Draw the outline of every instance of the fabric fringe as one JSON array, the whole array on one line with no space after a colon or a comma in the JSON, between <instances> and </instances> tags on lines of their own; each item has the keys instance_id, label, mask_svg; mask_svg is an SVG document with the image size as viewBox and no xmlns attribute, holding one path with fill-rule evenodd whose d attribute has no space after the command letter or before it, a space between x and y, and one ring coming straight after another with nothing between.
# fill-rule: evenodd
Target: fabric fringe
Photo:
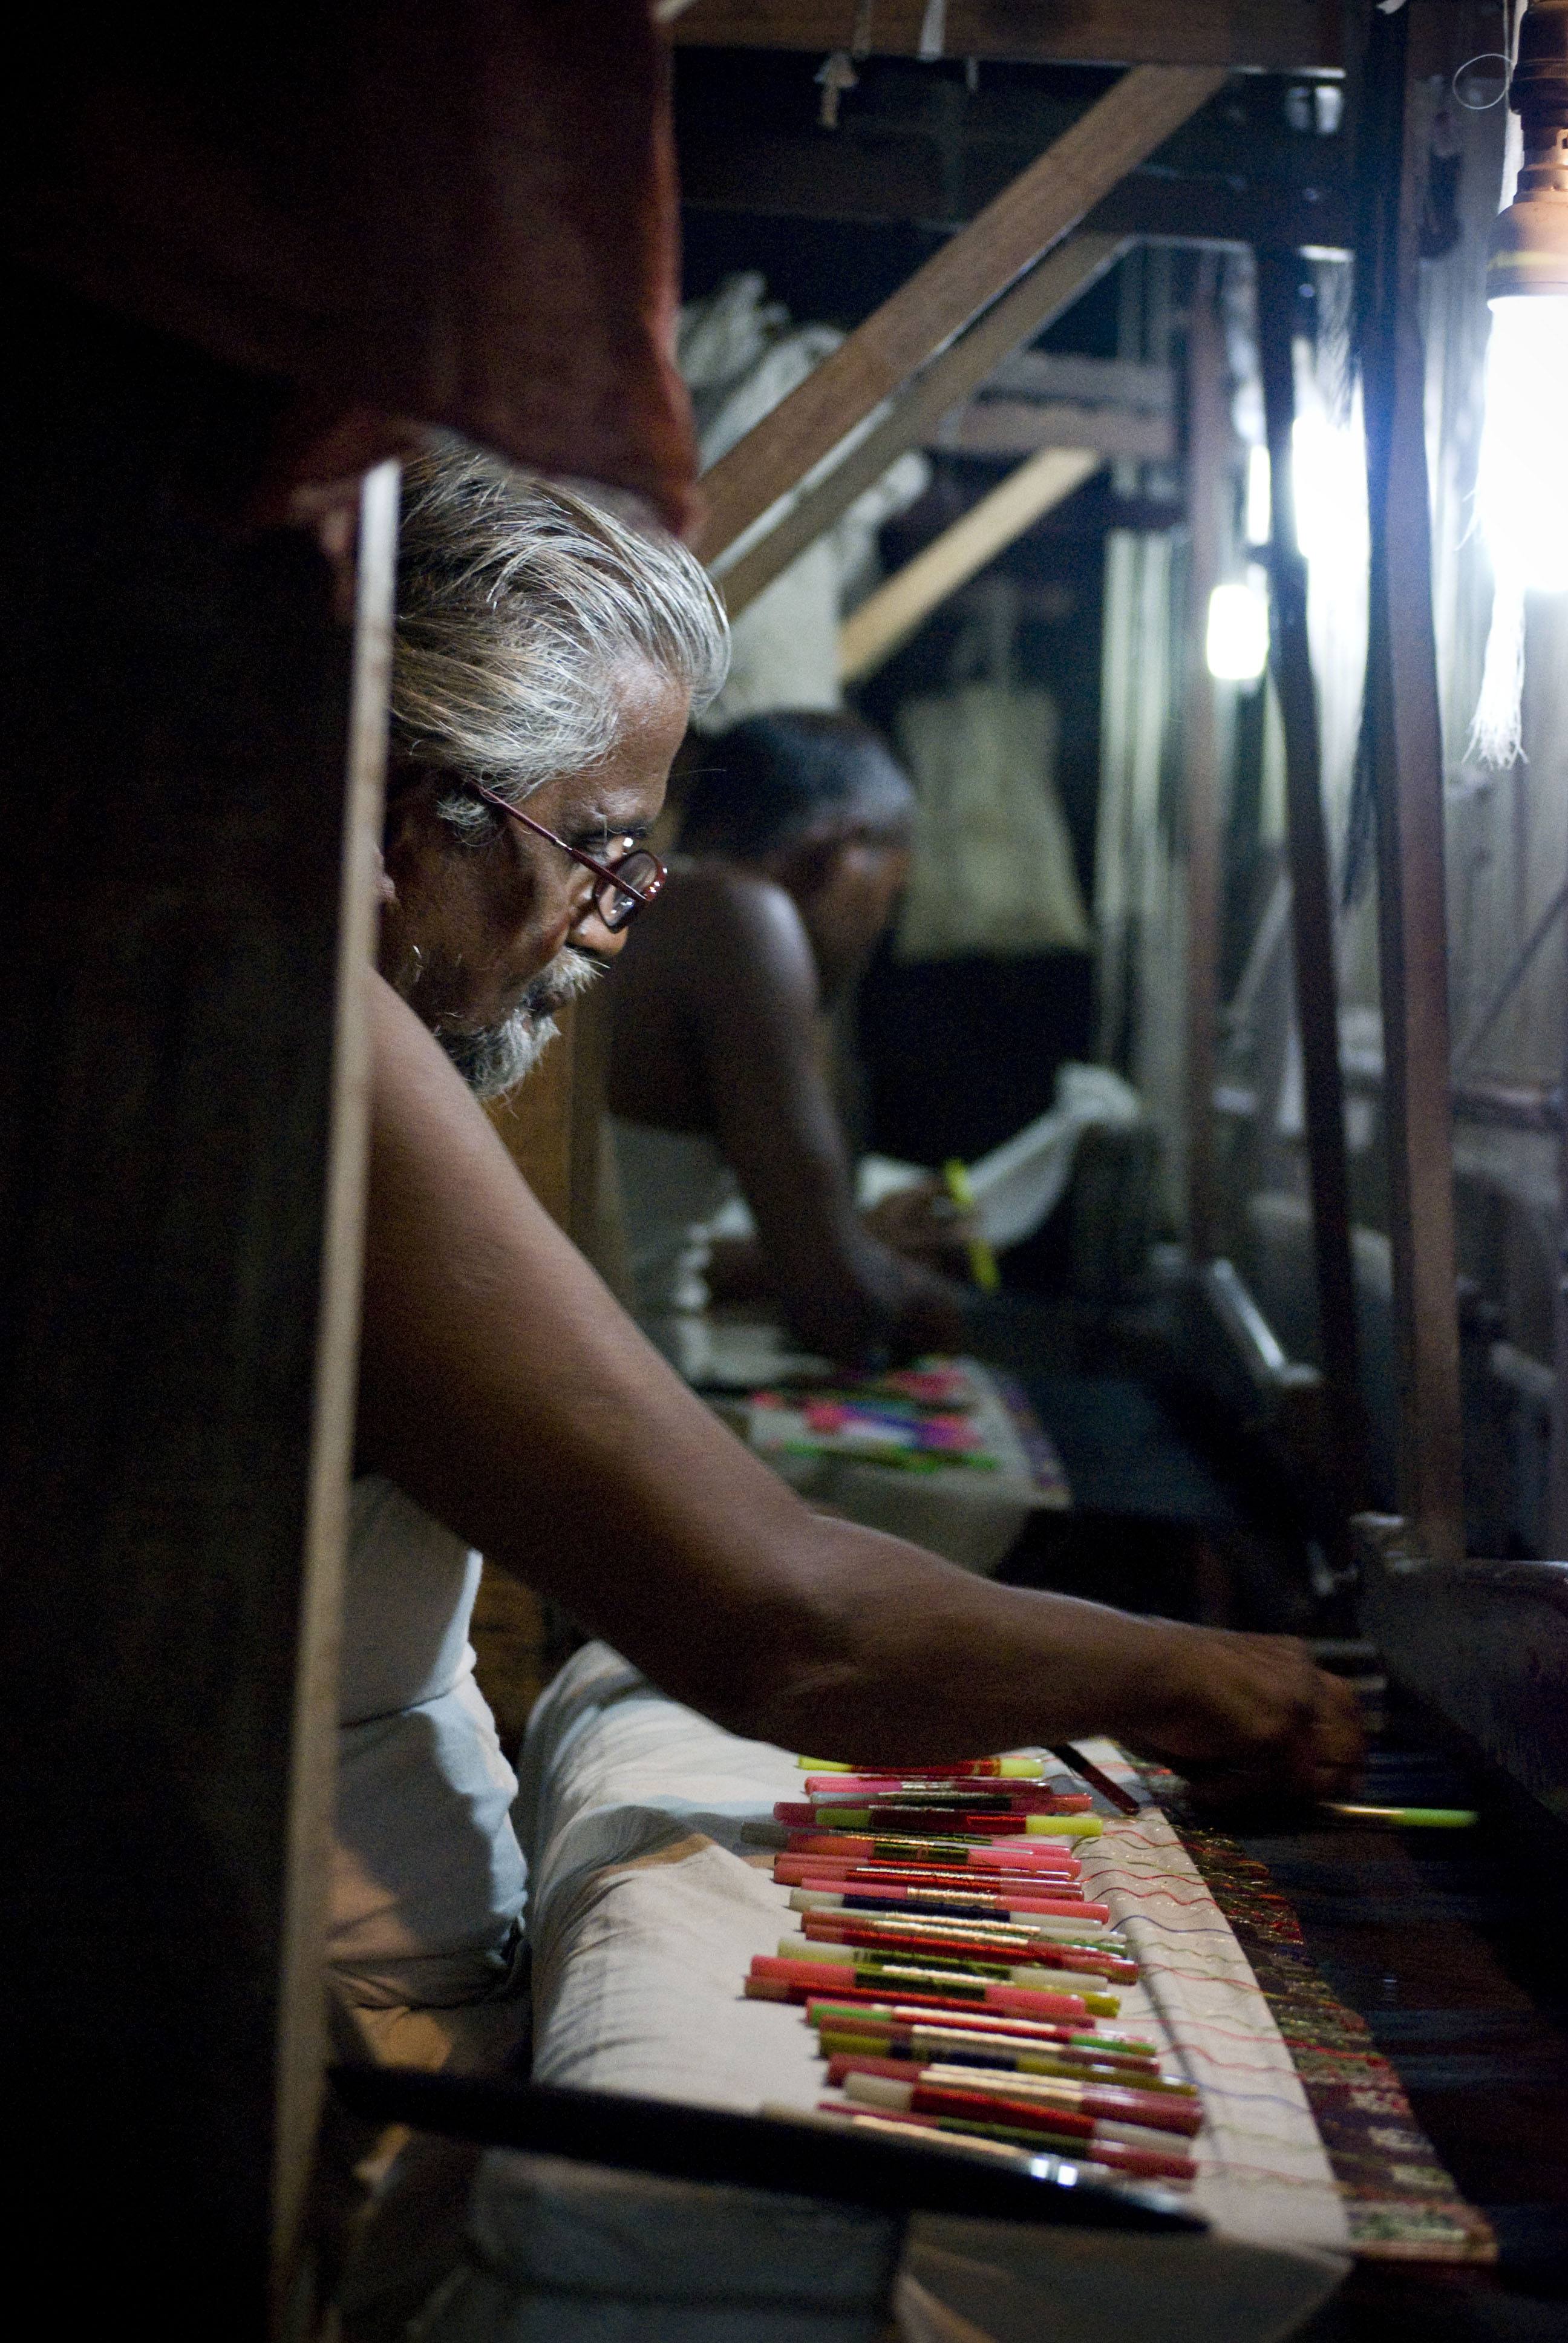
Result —
<instances>
[{"instance_id":1,"label":"fabric fringe","mask_svg":"<svg viewBox=\"0 0 1568 2343\"><path fill-rule=\"evenodd\" d=\"M1515 580L1501 576L1496 582L1481 690L1473 722L1467 754L1473 762L1505 769L1523 759L1522 713L1524 655L1524 605L1523 587Z\"/></svg>"}]
</instances>

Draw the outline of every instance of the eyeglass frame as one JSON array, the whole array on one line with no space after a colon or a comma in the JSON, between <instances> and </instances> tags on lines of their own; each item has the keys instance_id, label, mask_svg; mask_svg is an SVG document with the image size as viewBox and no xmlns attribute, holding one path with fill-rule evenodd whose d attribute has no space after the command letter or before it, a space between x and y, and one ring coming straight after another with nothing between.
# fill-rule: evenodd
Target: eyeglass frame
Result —
<instances>
[{"instance_id":1,"label":"eyeglass frame","mask_svg":"<svg viewBox=\"0 0 1568 2343\"><path fill-rule=\"evenodd\" d=\"M639 910L649 907L662 891L668 876L668 866L647 847L633 847L615 863L603 861L572 845L483 785L470 780L464 785L487 806L506 815L539 838L559 849L574 863L587 870L628 901L627 910L613 918L601 908L597 888L593 899L595 911L602 925L612 934L624 931ZM639 889L618 875L627 862L643 857L653 864L655 878Z\"/></svg>"}]
</instances>

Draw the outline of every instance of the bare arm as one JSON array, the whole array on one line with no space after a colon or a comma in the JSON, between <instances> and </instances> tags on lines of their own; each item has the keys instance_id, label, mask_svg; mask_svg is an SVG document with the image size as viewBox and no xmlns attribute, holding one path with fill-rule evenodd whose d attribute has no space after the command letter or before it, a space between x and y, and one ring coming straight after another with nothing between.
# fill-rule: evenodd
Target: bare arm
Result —
<instances>
[{"instance_id":1,"label":"bare arm","mask_svg":"<svg viewBox=\"0 0 1568 2343\"><path fill-rule=\"evenodd\" d=\"M1177 1761L1232 1759L1313 1789L1336 1784L1357 1753L1353 1712L1342 1689L1311 1668L1297 1645L1144 1622L1073 1600L992 1586L901 1541L813 1514L716 1421L648 1346L536 1202L437 1046L380 979L370 977L374 1074L360 1431L361 1463L385 1473L500 1564L557 1597L668 1691L736 1731L875 1763L930 1762L1101 1729Z\"/></svg>"},{"instance_id":2,"label":"bare arm","mask_svg":"<svg viewBox=\"0 0 1568 2343\"><path fill-rule=\"evenodd\" d=\"M883 1340L905 1350L961 1347L964 1298L960 1288L905 1261L868 1229L855 1209L851 1172L837 1113L816 1052L817 981L810 947L796 909L784 890L766 881L731 875L711 882L692 906L704 929L688 985L687 1017L701 1059L719 1148L735 1171L752 1212L769 1282L798 1338L833 1355L852 1356Z\"/></svg>"}]
</instances>

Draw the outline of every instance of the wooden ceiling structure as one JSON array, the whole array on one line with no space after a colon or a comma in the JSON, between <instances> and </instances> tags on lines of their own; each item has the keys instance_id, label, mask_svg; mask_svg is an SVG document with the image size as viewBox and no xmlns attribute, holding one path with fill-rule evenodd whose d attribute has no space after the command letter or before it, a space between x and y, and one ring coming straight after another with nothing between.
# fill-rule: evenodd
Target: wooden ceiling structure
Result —
<instances>
[{"instance_id":1,"label":"wooden ceiling structure","mask_svg":"<svg viewBox=\"0 0 1568 2343\"><path fill-rule=\"evenodd\" d=\"M1316 0L1171 8L1133 0L988 0L988 5L869 0L692 0L669 27L678 47L844 52L853 58L951 56L1124 69L1106 85L1085 77L1086 103L1041 154L969 219L804 382L710 470L699 549L739 611L904 449L1067 307L1125 249L1125 231L1092 225L1103 206L1238 75L1282 70L1349 84L1360 159L1359 219L1344 186L1312 210L1330 215L1378 297L1366 347L1374 555L1372 736L1380 757L1380 887L1402 1419L1400 1504L1423 1552L1453 1562L1462 1552L1442 915L1442 787L1414 300L1427 161L1423 87L1466 55L1478 12L1431 0L1368 21ZM1318 1227L1321 1295L1344 1320L1331 1372L1342 1453L1358 1447L1333 984L1325 960L1300 951L1302 1028L1332 1037L1311 1052L1309 1113L1320 1223L1333 1202L1338 1227ZM1169 175L1148 217L1164 237L1209 241L1213 223ZM1319 908L1318 945L1328 932L1326 848L1303 809L1292 839L1318 866L1295 870L1296 901ZM1208 1084L1193 1089L1195 1250L1206 1252ZM1250 212L1234 190L1225 226L1266 251L1282 249L1277 198ZM1211 822L1191 819L1191 884L1211 909L1217 883ZM1201 1071L1212 1026L1212 970L1196 970L1189 1033ZM1190 818L1212 801L1212 746L1195 755L1189 740ZM1315 743L1296 741L1297 796L1317 793ZM777 202L778 145L759 158L757 202ZM712 138L698 151L708 194L719 179ZM1189 730L1199 720L1206 687L1189 698ZM1357 54L1345 52L1346 22L1360 26ZM726 197L744 196L731 160ZM789 187L812 176L788 162ZM1287 694L1302 720L1312 698Z\"/></svg>"}]
</instances>

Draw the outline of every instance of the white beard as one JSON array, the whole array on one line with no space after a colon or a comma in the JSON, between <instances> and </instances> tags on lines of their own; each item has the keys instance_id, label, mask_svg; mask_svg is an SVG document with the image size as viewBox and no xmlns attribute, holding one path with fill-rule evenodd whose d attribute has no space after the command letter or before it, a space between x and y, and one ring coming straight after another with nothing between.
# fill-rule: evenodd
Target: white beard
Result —
<instances>
[{"instance_id":1,"label":"white beard","mask_svg":"<svg viewBox=\"0 0 1568 2343\"><path fill-rule=\"evenodd\" d=\"M498 1024L467 1031L436 1024L436 1036L477 1097L486 1099L504 1094L530 1073L558 1032L553 1012L587 990L603 972L602 965L568 945L530 982L512 1011Z\"/></svg>"}]
</instances>

